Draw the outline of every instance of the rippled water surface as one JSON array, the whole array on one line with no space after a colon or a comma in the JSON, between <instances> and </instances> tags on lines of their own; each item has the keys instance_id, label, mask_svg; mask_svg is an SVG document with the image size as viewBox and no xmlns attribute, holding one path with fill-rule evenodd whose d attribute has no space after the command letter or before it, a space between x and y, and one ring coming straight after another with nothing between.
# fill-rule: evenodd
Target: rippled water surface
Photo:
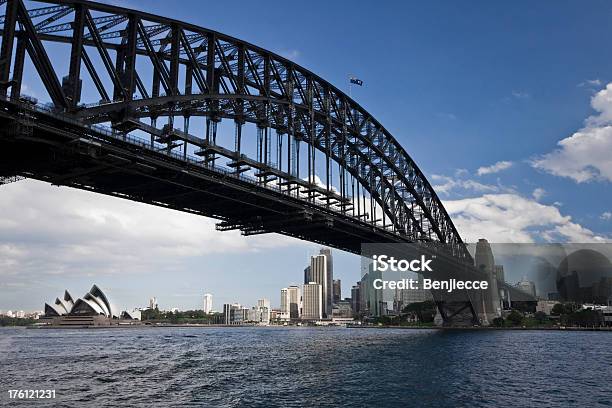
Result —
<instances>
[{"instance_id":1,"label":"rippled water surface","mask_svg":"<svg viewBox=\"0 0 612 408\"><path fill-rule=\"evenodd\" d=\"M0 405L20 405L8 399L8 389L56 389L56 399L21 402L25 406L259 406L326 406L523 407L612 406L612 332L494 331L459 331L447 332L430 330L313 328L146 328L79 330L35 330L0 328Z\"/></svg>"}]
</instances>

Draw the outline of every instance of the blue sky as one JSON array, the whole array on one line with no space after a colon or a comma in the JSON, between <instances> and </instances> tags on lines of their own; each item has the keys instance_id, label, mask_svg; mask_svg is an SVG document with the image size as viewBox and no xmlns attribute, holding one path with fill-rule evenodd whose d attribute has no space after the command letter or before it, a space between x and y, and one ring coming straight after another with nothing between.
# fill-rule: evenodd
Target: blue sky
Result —
<instances>
[{"instance_id":1,"label":"blue sky","mask_svg":"<svg viewBox=\"0 0 612 408\"><path fill-rule=\"evenodd\" d=\"M612 35L612 5L606 1L476 2L325 2L291 3L276 1L257 2L141 1L112 2L208 27L250 42L290 58L348 92L348 72L364 80L364 87L354 87L352 95L400 141L438 190L462 235L470 241L484 235L492 241L604 241L612 238L612 158L612 90L605 88L612 77L612 53L606 44ZM231 301L253 304L257 298L268 297L278 306L280 287L301 282L303 269L316 246L279 237L246 239L238 235L216 233L212 222L159 209L145 209L138 205L25 181L0 188L0 207L8 217L0 227L0 255L4 258L0 272L0 309L38 309L44 300L53 300L65 286L81 296L94 281L114 293L119 304L131 307L145 304L149 296L156 295L163 307L199 308L204 291L215 294L215 306ZM133 237L124 232L131 211L156 218L160 229L168 228L166 217L177 217L175 252L153 256L138 245L160 231L144 229ZM359 279L359 262L356 257L336 251L336 272L343 281L344 297L349 295L350 284ZM106 256L88 264L75 261L84 253L121 252L107 245L104 233L139 256ZM201 240L224 248L217 251L205 250L182 235L193 231L194 225L205 230ZM47 202L73 202L81 211L76 215L67 209L49 210ZM62 232L54 222L70 226L84 235L76 246L70 230ZM81 230L86 219L100 220L100 230ZM28 222L13 223L24 206L30 206ZM33 94L45 93L36 82L27 84Z\"/></svg>"}]
</instances>

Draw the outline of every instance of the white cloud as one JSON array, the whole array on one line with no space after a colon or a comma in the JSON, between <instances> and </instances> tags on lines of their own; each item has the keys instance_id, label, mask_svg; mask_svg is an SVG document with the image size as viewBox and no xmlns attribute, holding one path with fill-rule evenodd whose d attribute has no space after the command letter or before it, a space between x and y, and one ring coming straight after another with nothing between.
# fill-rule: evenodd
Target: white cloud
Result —
<instances>
[{"instance_id":1,"label":"white cloud","mask_svg":"<svg viewBox=\"0 0 612 408\"><path fill-rule=\"evenodd\" d=\"M608 221L612 219L612 212L608 211L606 211L601 214L600 218L605 221Z\"/></svg>"},{"instance_id":2,"label":"white cloud","mask_svg":"<svg viewBox=\"0 0 612 408\"><path fill-rule=\"evenodd\" d=\"M584 127L570 136L558 142L558 148L551 152L535 158L530 162L533 167L557 176L570 178L579 183L594 181L612 181L612 82L592 97L591 106L599 113L586 119Z\"/></svg>"},{"instance_id":3,"label":"white cloud","mask_svg":"<svg viewBox=\"0 0 612 408\"><path fill-rule=\"evenodd\" d=\"M454 173L456 177L463 177L469 175L469 171L467 169L459 168L460 169L456 169Z\"/></svg>"},{"instance_id":4,"label":"white cloud","mask_svg":"<svg viewBox=\"0 0 612 408\"><path fill-rule=\"evenodd\" d=\"M499 186L485 184L469 179L453 178L441 175L432 175L431 177L432 181L439 183L432 186L438 194L443 194L447 195L453 191L458 190L465 190L482 193L485 192L495 192L499 191Z\"/></svg>"},{"instance_id":5,"label":"white cloud","mask_svg":"<svg viewBox=\"0 0 612 408\"><path fill-rule=\"evenodd\" d=\"M469 242L473 242L480 238L486 238L491 242L513 242L524 243L555 240L573 242L605 242L607 238L599 236L588 229L572 221L571 217L562 215L557 207L542 204L517 194L507 193L505 194L486 194L480 197L445 201L444 205L464 239Z\"/></svg>"},{"instance_id":6,"label":"white cloud","mask_svg":"<svg viewBox=\"0 0 612 408\"><path fill-rule=\"evenodd\" d=\"M478 168L477 172L478 176L479 176L496 173L507 169L513 166L513 162L509 161L500 161L490 166L487 166Z\"/></svg>"},{"instance_id":7,"label":"white cloud","mask_svg":"<svg viewBox=\"0 0 612 408\"><path fill-rule=\"evenodd\" d=\"M26 180L0 187L0 275L24 275L39 278L45 274L107 274L148 272L152 270L171 271L180 269L186 259L212 253L237 253L298 244L298 240L274 234L264 236L242 237L239 231L219 232L215 230L215 220L199 216L64 187L58 188L38 181Z\"/></svg>"},{"instance_id":8,"label":"white cloud","mask_svg":"<svg viewBox=\"0 0 612 408\"><path fill-rule=\"evenodd\" d=\"M587 80L586 80L578 84L578 87L598 86L599 86L603 83L602 82L601 80L596 78L597 79Z\"/></svg>"},{"instance_id":9,"label":"white cloud","mask_svg":"<svg viewBox=\"0 0 612 408\"><path fill-rule=\"evenodd\" d=\"M526 92L517 90L513 90L512 92L512 96L517 99L526 99L530 98L530 94Z\"/></svg>"},{"instance_id":10,"label":"white cloud","mask_svg":"<svg viewBox=\"0 0 612 408\"><path fill-rule=\"evenodd\" d=\"M532 195L535 200L538 201L546 195L548 193L542 188L537 188L533 190Z\"/></svg>"}]
</instances>

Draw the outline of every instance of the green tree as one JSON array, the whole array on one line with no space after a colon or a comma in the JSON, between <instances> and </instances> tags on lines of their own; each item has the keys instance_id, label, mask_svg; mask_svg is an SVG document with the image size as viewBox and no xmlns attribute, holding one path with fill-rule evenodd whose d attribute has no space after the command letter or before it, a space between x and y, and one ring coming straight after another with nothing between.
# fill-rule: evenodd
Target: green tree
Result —
<instances>
[{"instance_id":1,"label":"green tree","mask_svg":"<svg viewBox=\"0 0 612 408\"><path fill-rule=\"evenodd\" d=\"M564 316L564 323L568 325L577 326L601 326L601 316L599 312L595 310L587 309L581 310L573 311L573 313Z\"/></svg>"},{"instance_id":2,"label":"green tree","mask_svg":"<svg viewBox=\"0 0 612 408\"><path fill-rule=\"evenodd\" d=\"M570 302L566 303L559 303L554 305L552 311L551 309L551 314L559 316L564 315L570 315L580 309L582 307L578 304Z\"/></svg>"},{"instance_id":3,"label":"green tree","mask_svg":"<svg viewBox=\"0 0 612 408\"><path fill-rule=\"evenodd\" d=\"M516 310L512 310L508 316L507 315L507 320L514 326L519 326L522 324L524 317L522 313Z\"/></svg>"},{"instance_id":4,"label":"green tree","mask_svg":"<svg viewBox=\"0 0 612 408\"><path fill-rule=\"evenodd\" d=\"M498 317L494 319L493 319L492 323L494 327L503 327L504 325L504 320L502 317Z\"/></svg>"},{"instance_id":5,"label":"green tree","mask_svg":"<svg viewBox=\"0 0 612 408\"><path fill-rule=\"evenodd\" d=\"M534 316L535 320L540 324L542 324L547 321L548 317L547 317L546 313L542 312L543 311L539 311L534 314Z\"/></svg>"},{"instance_id":6,"label":"green tree","mask_svg":"<svg viewBox=\"0 0 612 408\"><path fill-rule=\"evenodd\" d=\"M563 304L562 303L558 303L554 305L551 311L551 314L557 316L564 314L565 308Z\"/></svg>"}]
</instances>

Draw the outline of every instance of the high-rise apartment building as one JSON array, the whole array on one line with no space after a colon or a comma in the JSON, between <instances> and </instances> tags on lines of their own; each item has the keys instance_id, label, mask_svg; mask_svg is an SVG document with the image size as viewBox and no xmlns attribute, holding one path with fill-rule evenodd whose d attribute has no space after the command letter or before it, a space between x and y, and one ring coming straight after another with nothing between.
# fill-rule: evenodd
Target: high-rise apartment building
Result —
<instances>
[{"instance_id":1,"label":"high-rise apartment building","mask_svg":"<svg viewBox=\"0 0 612 408\"><path fill-rule=\"evenodd\" d=\"M204 313L208 314L212 312L213 308L213 304L212 295L208 293L204 295L203 304L203 309Z\"/></svg>"},{"instance_id":2,"label":"high-rise apartment building","mask_svg":"<svg viewBox=\"0 0 612 408\"><path fill-rule=\"evenodd\" d=\"M316 282L311 282L303 285L303 304L302 319L307 320L320 320L323 316L323 301L322 285Z\"/></svg>"}]
</instances>

